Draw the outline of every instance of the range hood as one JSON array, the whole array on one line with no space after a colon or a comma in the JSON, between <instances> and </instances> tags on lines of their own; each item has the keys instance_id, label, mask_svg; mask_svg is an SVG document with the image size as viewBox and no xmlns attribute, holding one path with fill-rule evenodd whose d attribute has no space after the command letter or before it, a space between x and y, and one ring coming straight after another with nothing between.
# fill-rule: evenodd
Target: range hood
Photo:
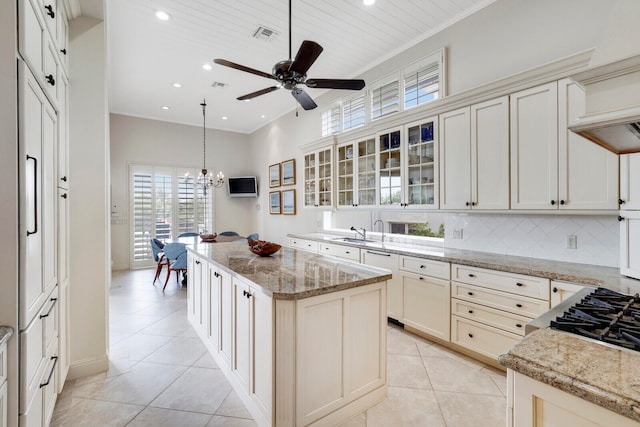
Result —
<instances>
[{"instance_id":1,"label":"range hood","mask_svg":"<svg viewBox=\"0 0 640 427\"><path fill-rule=\"evenodd\" d=\"M569 125L570 130L600 145L617 154L622 154L640 152L640 55L585 70L570 77L585 89L586 105L586 114Z\"/></svg>"}]
</instances>

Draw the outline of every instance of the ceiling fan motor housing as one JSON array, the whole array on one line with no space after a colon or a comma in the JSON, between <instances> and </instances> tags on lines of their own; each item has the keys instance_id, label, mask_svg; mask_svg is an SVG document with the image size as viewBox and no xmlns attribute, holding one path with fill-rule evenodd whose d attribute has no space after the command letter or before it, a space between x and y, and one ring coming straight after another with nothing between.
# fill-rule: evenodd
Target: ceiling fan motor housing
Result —
<instances>
[{"instance_id":1,"label":"ceiling fan motor housing","mask_svg":"<svg viewBox=\"0 0 640 427\"><path fill-rule=\"evenodd\" d=\"M271 73L282 83L283 87L289 90L295 88L298 83L303 83L306 77L306 74L301 74L296 71L290 70L291 64L294 62L291 60L284 60L275 64Z\"/></svg>"}]
</instances>

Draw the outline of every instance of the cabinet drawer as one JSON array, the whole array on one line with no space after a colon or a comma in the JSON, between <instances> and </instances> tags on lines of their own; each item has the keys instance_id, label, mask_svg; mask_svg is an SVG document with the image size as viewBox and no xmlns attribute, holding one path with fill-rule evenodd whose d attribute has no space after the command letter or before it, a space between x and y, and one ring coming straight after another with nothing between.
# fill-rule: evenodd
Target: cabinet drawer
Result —
<instances>
[{"instance_id":1,"label":"cabinet drawer","mask_svg":"<svg viewBox=\"0 0 640 427\"><path fill-rule=\"evenodd\" d=\"M477 286L463 284L452 281L452 297L506 311L519 315L527 317L534 318L548 311L550 302L537 299L484 288Z\"/></svg>"},{"instance_id":2,"label":"cabinet drawer","mask_svg":"<svg viewBox=\"0 0 640 427\"><path fill-rule=\"evenodd\" d=\"M20 411L20 427L35 427L48 426L50 422L55 406L57 395L57 356L51 356L48 360L46 367L43 371L37 382L38 386L34 393L32 401L25 405L25 409Z\"/></svg>"},{"instance_id":3,"label":"cabinet drawer","mask_svg":"<svg viewBox=\"0 0 640 427\"><path fill-rule=\"evenodd\" d=\"M452 315L451 341L454 343L491 358L496 359L500 354L504 353L508 350L515 344L523 338L518 335Z\"/></svg>"},{"instance_id":4,"label":"cabinet drawer","mask_svg":"<svg viewBox=\"0 0 640 427\"><path fill-rule=\"evenodd\" d=\"M289 241L289 246L294 248L308 251L313 252L318 252L319 244L318 242L304 239L290 238Z\"/></svg>"},{"instance_id":5,"label":"cabinet drawer","mask_svg":"<svg viewBox=\"0 0 640 427\"><path fill-rule=\"evenodd\" d=\"M449 280L450 278L450 264L446 262L436 261L407 256L402 256L401 255L399 269L415 273L420 275L424 275Z\"/></svg>"},{"instance_id":6,"label":"cabinet drawer","mask_svg":"<svg viewBox=\"0 0 640 427\"><path fill-rule=\"evenodd\" d=\"M358 262L360 261L360 249L352 247L331 244L321 243L320 246L320 253L324 255L330 255L348 259Z\"/></svg>"},{"instance_id":7,"label":"cabinet drawer","mask_svg":"<svg viewBox=\"0 0 640 427\"><path fill-rule=\"evenodd\" d=\"M5 342L6 343L1 346L0 347L0 384L4 383L7 379L7 343Z\"/></svg>"},{"instance_id":8,"label":"cabinet drawer","mask_svg":"<svg viewBox=\"0 0 640 427\"><path fill-rule=\"evenodd\" d=\"M541 299L548 301L549 297L550 281L547 279L523 275L508 273L485 269L465 266L456 264L452 264L452 280L516 294Z\"/></svg>"},{"instance_id":9,"label":"cabinet drawer","mask_svg":"<svg viewBox=\"0 0 640 427\"><path fill-rule=\"evenodd\" d=\"M503 311L473 303L460 300L453 298L451 301L451 313L467 319L472 320L510 332L517 334L524 337L525 328L526 324L532 320L531 318Z\"/></svg>"},{"instance_id":10,"label":"cabinet drawer","mask_svg":"<svg viewBox=\"0 0 640 427\"><path fill-rule=\"evenodd\" d=\"M8 427L8 421L7 392L7 382L0 382L0 427Z\"/></svg>"},{"instance_id":11,"label":"cabinet drawer","mask_svg":"<svg viewBox=\"0 0 640 427\"><path fill-rule=\"evenodd\" d=\"M21 333L20 340L20 413L24 413L32 398L40 390L41 379L57 349L57 330L58 320L57 291L56 287L38 314L28 327Z\"/></svg>"}]
</instances>

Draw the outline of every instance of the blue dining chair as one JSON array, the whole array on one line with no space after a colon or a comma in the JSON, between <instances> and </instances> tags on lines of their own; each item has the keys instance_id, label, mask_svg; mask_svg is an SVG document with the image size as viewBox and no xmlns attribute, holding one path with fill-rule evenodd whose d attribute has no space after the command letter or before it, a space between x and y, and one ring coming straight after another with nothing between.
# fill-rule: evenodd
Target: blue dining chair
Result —
<instances>
[{"instance_id":1,"label":"blue dining chair","mask_svg":"<svg viewBox=\"0 0 640 427\"><path fill-rule=\"evenodd\" d=\"M247 240L257 240L259 239L259 235L258 233L254 233L247 236Z\"/></svg>"},{"instance_id":2,"label":"blue dining chair","mask_svg":"<svg viewBox=\"0 0 640 427\"><path fill-rule=\"evenodd\" d=\"M183 243L167 243L164 247L164 254L167 261L168 270L163 289L163 293L165 289L172 271L176 271L176 283L178 280L181 271L186 278L187 268L187 254L186 245Z\"/></svg>"},{"instance_id":3,"label":"blue dining chair","mask_svg":"<svg viewBox=\"0 0 640 427\"><path fill-rule=\"evenodd\" d=\"M240 235L236 232L232 231L223 231L225 232L218 233L218 235L223 236L238 236Z\"/></svg>"},{"instance_id":4,"label":"blue dining chair","mask_svg":"<svg viewBox=\"0 0 640 427\"><path fill-rule=\"evenodd\" d=\"M186 233L182 233L178 236L179 238L184 237L192 237L199 236L199 234L195 232L184 232Z\"/></svg>"},{"instance_id":5,"label":"blue dining chair","mask_svg":"<svg viewBox=\"0 0 640 427\"><path fill-rule=\"evenodd\" d=\"M151 238L150 241L154 259L157 264L156 270L153 282L154 285L159 276L163 266L166 264L164 258L164 254L163 249L165 245L161 241L156 238Z\"/></svg>"}]
</instances>

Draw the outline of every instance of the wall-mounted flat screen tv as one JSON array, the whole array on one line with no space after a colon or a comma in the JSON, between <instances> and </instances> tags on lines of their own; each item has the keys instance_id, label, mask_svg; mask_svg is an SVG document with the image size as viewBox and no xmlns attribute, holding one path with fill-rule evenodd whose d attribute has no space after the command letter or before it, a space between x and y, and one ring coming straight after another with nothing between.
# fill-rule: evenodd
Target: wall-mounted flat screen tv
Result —
<instances>
[{"instance_id":1,"label":"wall-mounted flat screen tv","mask_svg":"<svg viewBox=\"0 0 640 427\"><path fill-rule=\"evenodd\" d=\"M258 189L257 180L255 176L245 176L243 177L229 177L227 181L228 183L228 193L230 197L258 197Z\"/></svg>"}]
</instances>

